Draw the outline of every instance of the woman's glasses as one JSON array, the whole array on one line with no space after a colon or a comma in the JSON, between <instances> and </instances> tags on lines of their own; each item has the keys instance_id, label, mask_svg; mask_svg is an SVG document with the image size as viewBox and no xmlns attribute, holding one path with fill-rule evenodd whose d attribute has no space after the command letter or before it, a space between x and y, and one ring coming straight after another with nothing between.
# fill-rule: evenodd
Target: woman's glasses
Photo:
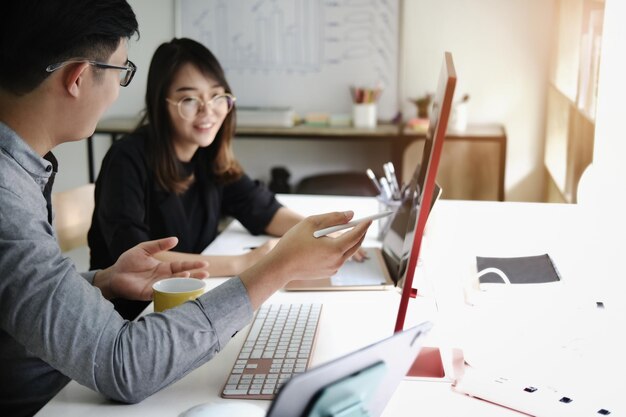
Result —
<instances>
[{"instance_id":1,"label":"woman's glasses","mask_svg":"<svg viewBox=\"0 0 626 417\"><path fill-rule=\"evenodd\" d=\"M224 116L233 108L236 97L230 94L226 93L215 96L209 100L205 101L196 96L186 96L177 101L167 98L166 100L169 104L176 105L180 116L186 120L193 120L201 111L211 109L219 116Z\"/></svg>"},{"instance_id":2,"label":"woman's glasses","mask_svg":"<svg viewBox=\"0 0 626 417\"><path fill-rule=\"evenodd\" d=\"M126 66L119 66L86 59L77 58L50 65L45 68L47 72L51 73L65 66L75 63L80 63L85 62L98 68L107 69L113 69L120 70L120 85L124 87L129 85L135 73L137 68L135 64L128 59Z\"/></svg>"}]
</instances>

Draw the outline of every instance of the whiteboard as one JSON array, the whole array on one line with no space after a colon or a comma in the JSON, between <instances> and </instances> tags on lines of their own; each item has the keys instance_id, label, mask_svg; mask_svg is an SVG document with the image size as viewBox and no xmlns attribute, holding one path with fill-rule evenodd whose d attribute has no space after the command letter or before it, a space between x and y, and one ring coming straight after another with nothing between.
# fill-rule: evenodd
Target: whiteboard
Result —
<instances>
[{"instance_id":1,"label":"whiteboard","mask_svg":"<svg viewBox=\"0 0 626 417\"><path fill-rule=\"evenodd\" d=\"M350 113L352 101L349 86L374 87L378 85L383 87L378 108L379 119L393 119L398 109L398 96L399 0L177 0L177 36L192 38L207 46L216 56L225 70L228 82L237 98L238 106L291 107L302 115L309 112Z\"/></svg>"}]
</instances>

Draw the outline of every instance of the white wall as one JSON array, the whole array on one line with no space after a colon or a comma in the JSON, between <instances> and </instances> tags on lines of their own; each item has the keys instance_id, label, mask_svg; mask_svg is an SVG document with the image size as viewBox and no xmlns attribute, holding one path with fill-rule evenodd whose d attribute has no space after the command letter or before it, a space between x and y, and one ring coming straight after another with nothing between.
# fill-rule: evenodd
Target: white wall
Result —
<instances>
[{"instance_id":1,"label":"white wall","mask_svg":"<svg viewBox=\"0 0 626 417\"><path fill-rule=\"evenodd\" d=\"M443 1L417 0L406 0L404 15L404 62L401 68L401 91L405 92L402 102L406 113L416 110L407 100L432 92L437 79L444 50L452 52L458 74L457 99L466 93L470 95L468 110L470 123L503 123L507 131L508 143L506 182L506 200L539 200L541 196L545 107L554 6L553 1L537 0L447 0Z\"/></svg>"},{"instance_id":2,"label":"white wall","mask_svg":"<svg viewBox=\"0 0 626 417\"><path fill-rule=\"evenodd\" d=\"M429 0L403 0L403 46L399 82L404 93L399 100L407 118L416 111L407 100L434 90L444 50L453 52L459 78L458 94L470 93L469 122L499 122L505 125L509 139L508 148L506 182L507 199L533 201L542 198L543 136L549 50L554 10L553 0L443 0L434 2ZM251 176L268 180L270 166L287 165L293 174L292 183L314 172L351 169L362 170L369 166L374 167L391 158L385 146L366 143L357 148L355 144L305 141L268 141L236 140L235 153ZM147 71L152 53L160 43L174 36L174 0L129 0L139 19L141 39L130 44L129 57L140 67L136 77L108 112L108 116L136 114L142 107ZM86 162L82 162L85 144L64 145L56 151L63 168L57 180L57 189L64 189L86 181ZM99 145L106 147L108 139L98 138ZM99 150L96 160L100 160L105 150Z\"/></svg>"}]
</instances>

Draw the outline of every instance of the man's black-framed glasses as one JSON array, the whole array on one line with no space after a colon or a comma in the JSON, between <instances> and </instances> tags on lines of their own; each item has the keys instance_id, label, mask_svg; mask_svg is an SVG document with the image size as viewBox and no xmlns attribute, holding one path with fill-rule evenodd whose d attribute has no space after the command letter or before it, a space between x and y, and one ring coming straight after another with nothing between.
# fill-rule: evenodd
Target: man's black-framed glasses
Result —
<instances>
[{"instance_id":1,"label":"man's black-framed glasses","mask_svg":"<svg viewBox=\"0 0 626 417\"><path fill-rule=\"evenodd\" d=\"M137 67L132 61L128 60L126 66L119 66L87 59L73 59L54 64L49 65L46 69L47 72L51 73L65 66L75 63L81 63L85 62L98 68L107 69L113 69L120 70L120 86L125 87L129 85L136 71Z\"/></svg>"}]
</instances>

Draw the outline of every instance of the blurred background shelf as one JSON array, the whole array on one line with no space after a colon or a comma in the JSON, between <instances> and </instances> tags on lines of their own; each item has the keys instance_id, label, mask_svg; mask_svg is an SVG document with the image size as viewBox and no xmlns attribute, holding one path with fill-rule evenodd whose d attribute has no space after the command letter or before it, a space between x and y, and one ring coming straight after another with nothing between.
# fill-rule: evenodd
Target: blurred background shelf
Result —
<instances>
[{"instance_id":1,"label":"blurred background shelf","mask_svg":"<svg viewBox=\"0 0 626 417\"><path fill-rule=\"evenodd\" d=\"M499 124L469 124L464 131L448 130L437 180L443 189L442 198L473 200L492 200L505 201L505 183L507 140L505 128ZM401 180L406 180L411 174L420 159L426 133L414 131L401 125L380 122L375 128L333 127L324 127L301 124L291 127L259 127L245 126L237 127L236 141L282 141L347 142L352 146L361 147L368 143L382 144L386 148ZM109 135L112 142L135 128L138 122L138 118L108 118L99 122L94 134L102 134ZM290 170L297 169L297 161L284 155L272 154L265 165L267 172L276 165L281 165ZM320 171L315 173L326 184L330 184L328 174L335 174L337 181L343 181L342 176L350 177L351 182L354 177L354 169L347 168L344 173L334 169L329 172L320 165ZM90 137L88 141L89 177L91 182L95 181L96 172L93 162L93 150ZM363 186L362 181L357 181L354 187L353 195L362 195ZM315 189L311 184L315 175L307 175L308 189ZM371 167L375 172L382 168L383 159L379 165ZM350 192L350 186L342 187L345 193ZM256 172L247 172L253 177L257 177ZM320 193L325 190L321 186ZM248 165L243 161L244 168ZM246 146L240 142L239 146Z\"/></svg>"}]
</instances>

